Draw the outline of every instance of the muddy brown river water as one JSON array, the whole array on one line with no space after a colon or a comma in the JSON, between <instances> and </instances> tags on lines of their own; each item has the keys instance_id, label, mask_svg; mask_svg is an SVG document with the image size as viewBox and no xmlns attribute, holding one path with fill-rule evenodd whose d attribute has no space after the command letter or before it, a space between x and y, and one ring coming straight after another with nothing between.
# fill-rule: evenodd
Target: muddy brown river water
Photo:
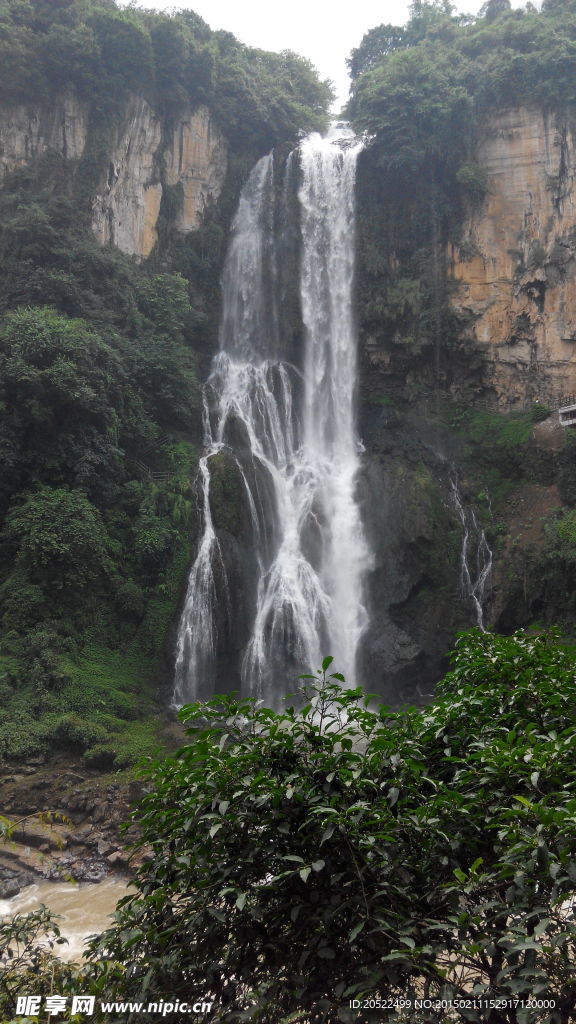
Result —
<instances>
[{"instance_id":1,"label":"muddy brown river water","mask_svg":"<svg viewBox=\"0 0 576 1024\"><path fill-rule=\"evenodd\" d=\"M76 884L61 882L42 882L26 887L18 895L6 900L0 900L0 918L27 913L38 908L42 903L59 916L57 922L63 936L68 940L68 944L57 947L58 956L66 960L79 960L87 937L109 927L111 917L118 901L130 891L126 879L110 878L98 884Z\"/></svg>"}]
</instances>

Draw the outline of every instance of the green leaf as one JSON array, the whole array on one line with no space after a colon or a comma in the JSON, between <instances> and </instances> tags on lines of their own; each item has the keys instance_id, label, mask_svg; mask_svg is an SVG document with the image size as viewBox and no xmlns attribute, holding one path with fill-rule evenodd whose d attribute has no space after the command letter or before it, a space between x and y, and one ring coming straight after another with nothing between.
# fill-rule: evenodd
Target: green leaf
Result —
<instances>
[{"instance_id":1,"label":"green leaf","mask_svg":"<svg viewBox=\"0 0 576 1024\"><path fill-rule=\"evenodd\" d=\"M335 825L331 824L324 829L320 842L320 846L326 841L330 839L334 833L335 829ZM576 865L575 870L576 872Z\"/></svg>"},{"instance_id":2,"label":"green leaf","mask_svg":"<svg viewBox=\"0 0 576 1024\"><path fill-rule=\"evenodd\" d=\"M325 865L325 861L321 859L318 860L313 862L312 863L312 868L315 872L319 872L323 869Z\"/></svg>"},{"instance_id":3,"label":"green leaf","mask_svg":"<svg viewBox=\"0 0 576 1024\"><path fill-rule=\"evenodd\" d=\"M328 656L323 659L322 664L322 671L325 672L327 670L334 660L332 656Z\"/></svg>"},{"instance_id":4,"label":"green leaf","mask_svg":"<svg viewBox=\"0 0 576 1024\"><path fill-rule=\"evenodd\" d=\"M390 807L394 806L398 800L400 793L400 789L397 787L393 787L388 791L387 796L388 802Z\"/></svg>"},{"instance_id":5,"label":"green leaf","mask_svg":"<svg viewBox=\"0 0 576 1024\"><path fill-rule=\"evenodd\" d=\"M366 920L364 919L355 926L352 930L349 935L349 940L351 943L364 928L366 924Z\"/></svg>"},{"instance_id":6,"label":"green leaf","mask_svg":"<svg viewBox=\"0 0 576 1024\"><path fill-rule=\"evenodd\" d=\"M311 868L309 867L304 867L306 868L302 868L299 872L301 879L305 882L306 882L311 872Z\"/></svg>"},{"instance_id":7,"label":"green leaf","mask_svg":"<svg viewBox=\"0 0 576 1024\"><path fill-rule=\"evenodd\" d=\"M522 796L514 795L513 799L517 801L531 810L533 808L533 804Z\"/></svg>"}]
</instances>

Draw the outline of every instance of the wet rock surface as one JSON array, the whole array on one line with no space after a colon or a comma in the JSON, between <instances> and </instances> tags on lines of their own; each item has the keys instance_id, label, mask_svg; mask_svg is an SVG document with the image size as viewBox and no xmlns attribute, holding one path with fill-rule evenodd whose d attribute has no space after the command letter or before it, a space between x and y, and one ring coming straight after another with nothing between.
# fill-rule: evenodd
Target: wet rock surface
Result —
<instances>
[{"instance_id":1,"label":"wet rock surface","mask_svg":"<svg viewBox=\"0 0 576 1024\"><path fill-rule=\"evenodd\" d=\"M366 584L370 622L360 647L361 679L368 690L379 693L389 705L429 702L436 681L446 670L446 652L451 648L457 630L473 626L472 611L460 593L459 564L461 532L450 490L451 438L432 435L430 422L419 423L416 417L390 408L365 405L361 408L361 435L367 450L363 456L358 490L373 562Z\"/></svg>"},{"instance_id":2,"label":"wet rock surface","mask_svg":"<svg viewBox=\"0 0 576 1024\"><path fill-rule=\"evenodd\" d=\"M131 874L147 855L147 850L134 851L129 848L138 836L137 826L120 827L130 819L131 806L140 799L144 791L140 783L122 777L104 776L63 757L46 764L37 761L21 766L0 766L0 805L3 815L10 823L10 838L0 845L0 898L8 899L38 879L101 882L110 872Z\"/></svg>"}]
</instances>

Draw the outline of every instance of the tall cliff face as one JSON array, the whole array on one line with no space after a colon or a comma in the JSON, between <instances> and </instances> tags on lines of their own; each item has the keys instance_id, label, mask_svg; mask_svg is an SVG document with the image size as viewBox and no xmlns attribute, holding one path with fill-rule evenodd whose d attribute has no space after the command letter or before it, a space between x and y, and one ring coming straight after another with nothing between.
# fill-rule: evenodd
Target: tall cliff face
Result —
<instances>
[{"instance_id":1,"label":"tall cliff face","mask_svg":"<svg viewBox=\"0 0 576 1024\"><path fill-rule=\"evenodd\" d=\"M123 122L117 133L107 173L103 178L93 202L93 231L100 242L114 244L127 254L148 257L158 239L157 228L163 194L167 188L181 188L174 227L183 234L198 227L205 207L218 198L224 182L227 166L227 147L224 137L213 123L207 107L185 109L172 126L165 125L143 97L130 98Z\"/></svg>"},{"instance_id":2,"label":"tall cliff face","mask_svg":"<svg viewBox=\"0 0 576 1024\"><path fill-rule=\"evenodd\" d=\"M360 214L359 312L363 344L359 427L367 449L364 506L376 565L368 581L373 625L364 646L392 693L431 690L457 629L475 625L473 610L461 589L462 529L454 502L453 481L458 479L463 505L475 511L495 556L486 596L485 623L504 632L535 623L559 623L572 631L575 616L564 600L573 585L573 555L562 541L573 512L576 474L571 434L558 426L556 412L536 426L540 405L555 409L563 396L576 393L576 163L574 128L568 117L531 107L493 112L477 133L472 168L487 185L485 197L448 188L431 174L405 187L383 167L377 150L367 150L358 199Z\"/></svg>"},{"instance_id":3,"label":"tall cliff face","mask_svg":"<svg viewBox=\"0 0 576 1024\"><path fill-rule=\"evenodd\" d=\"M22 105L0 108L0 179L5 180L7 175L50 151L57 153L66 159L79 160L83 155L86 146L88 126L88 109L71 93L64 93L50 109L40 106L30 107Z\"/></svg>"},{"instance_id":4,"label":"tall cliff face","mask_svg":"<svg viewBox=\"0 0 576 1024\"><path fill-rule=\"evenodd\" d=\"M536 401L554 406L564 394L576 392L576 228L575 145L571 123L564 117L537 109L520 108L502 111L485 123L478 141L477 161L487 174L488 193L481 207L465 219L460 244L450 246L450 274L457 287L452 299L453 310L471 322L464 335L483 360L483 384L496 394L500 409L512 409Z\"/></svg>"},{"instance_id":5,"label":"tall cliff face","mask_svg":"<svg viewBox=\"0 0 576 1024\"><path fill-rule=\"evenodd\" d=\"M173 228L178 232L185 233L198 228L205 207L219 198L227 168L227 143L205 106L184 108L172 123L166 124L143 97L133 95L128 99L124 112L110 138L108 166L102 170L92 200L92 229L99 242L117 246L122 252L141 258L149 257L158 239L158 224L163 196L168 188L176 191ZM86 154L90 127L88 107L70 93L62 95L51 109L20 106L0 110L0 169L3 177L51 152L70 162L80 162Z\"/></svg>"}]
</instances>

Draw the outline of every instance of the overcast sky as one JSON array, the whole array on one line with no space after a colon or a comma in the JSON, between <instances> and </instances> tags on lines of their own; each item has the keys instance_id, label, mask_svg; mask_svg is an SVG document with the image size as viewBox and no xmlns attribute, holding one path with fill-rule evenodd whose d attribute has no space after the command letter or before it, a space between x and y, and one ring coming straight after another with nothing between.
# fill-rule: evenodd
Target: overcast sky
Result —
<instances>
[{"instance_id":1,"label":"overcast sky","mask_svg":"<svg viewBox=\"0 0 576 1024\"><path fill-rule=\"evenodd\" d=\"M366 31L382 23L402 24L406 19L410 0L346 0L339 9L336 5L337 0L285 0L279 3L272 0L195 0L177 3L172 0L134 0L135 5L158 10L193 9L214 29L226 29L248 45L274 51L289 49L310 59L318 69L322 78L330 78L337 90L340 107L347 98L348 90L347 71L345 61L351 50L358 45ZM455 4L459 12L477 14L484 0L460 0ZM513 2L514 7L521 6L521 2Z\"/></svg>"}]
</instances>

